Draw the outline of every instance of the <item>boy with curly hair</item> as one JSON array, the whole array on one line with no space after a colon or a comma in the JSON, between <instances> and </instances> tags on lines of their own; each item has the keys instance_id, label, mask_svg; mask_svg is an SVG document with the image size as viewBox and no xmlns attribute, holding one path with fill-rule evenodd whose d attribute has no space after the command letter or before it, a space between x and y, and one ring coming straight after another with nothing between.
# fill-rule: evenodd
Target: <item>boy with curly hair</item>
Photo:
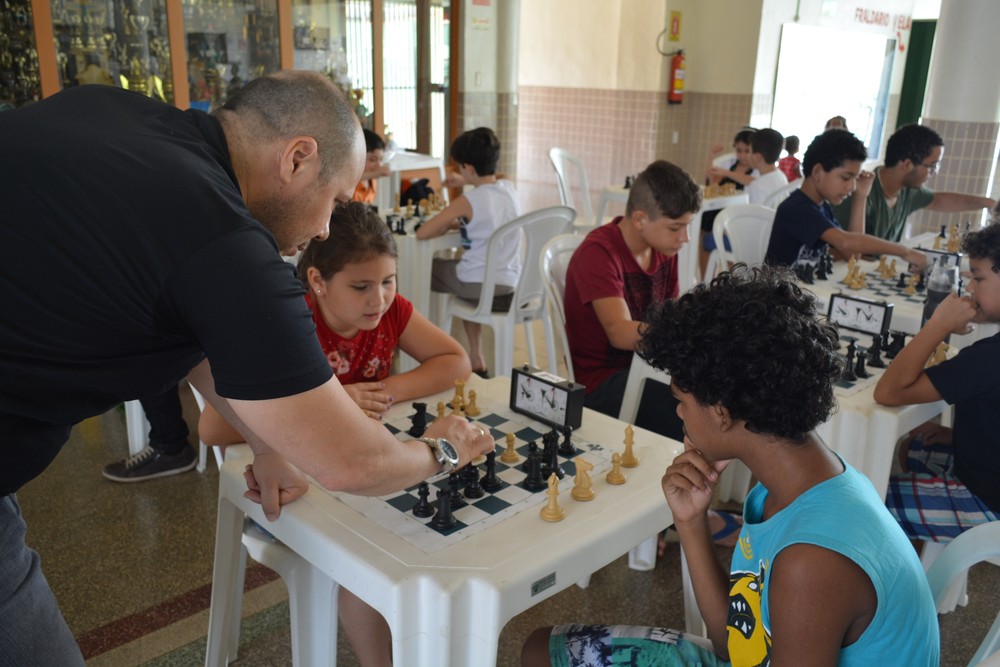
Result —
<instances>
[{"instance_id":1,"label":"boy with curly hair","mask_svg":"<svg viewBox=\"0 0 1000 667\"><path fill-rule=\"evenodd\" d=\"M640 353L654 366L670 372L685 428L685 451L668 467L661 483L689 564L697 601L706 622L711 648L688 636L661 628L571 625L535 630L522 651L522 665L599 666L619 664L695 665L753 665L772 664L866 666L881 664L938 665L939 637L934 604L919 560L869 481L812 434L834 409L833 383L839 376L838 335L833 326L816 318L816 297L799 289L789 271L768 266L752 270L740 265L654 312L641 340ZM744 525L728 573L720 566L709 532L707 514L714 487L727 463L736 457L748 465L759 482L745 500Z\"/></svg>"},{"instance_id":2,"label":"boy with curly hair","mask_svg":"<svg viewBox=\"0 0 1000 667\"><path fill-rule=\"evenodd\" d=\"M947 542L974 525L1000 519L1000 449L994 444L1000 429L1000 333L963 348L957 356L925 369L926 361L950 333L964 334L971 322L1000 322L1000 224L966 235L961 246L969 259L971 274L966 297L952 293L940 303L927 323L895 358L879 380L874 395L876 402L892 406L944 400L955 407L953 430L930 422L914 430L908 443L906 472L891 476L886 503L908 536L919 540Z\"/></svg>"}]
</instances>

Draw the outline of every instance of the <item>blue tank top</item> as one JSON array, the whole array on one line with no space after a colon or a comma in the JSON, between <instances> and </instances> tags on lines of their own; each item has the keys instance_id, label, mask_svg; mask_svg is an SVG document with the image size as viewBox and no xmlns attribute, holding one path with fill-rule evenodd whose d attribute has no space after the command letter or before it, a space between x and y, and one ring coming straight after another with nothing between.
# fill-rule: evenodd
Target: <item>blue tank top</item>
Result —
<instances>
[{"instance_id":1,"label":"blue tank top","mask_svg":"<svg viewBox=\"0 0 1000 667\"><path fill-rule=\"evenodd\" d=\"M768 490L758 483L744 502L744 525L731 564L728 645L732 665L765 665L771 649L771 637L768 594L772 563L784 547L799 543L813 544L844 555L860 566L869 576L877 594L878 608L869 626L855 643L840 650L839 666L903 665L936 667L939 663L939 631L934 603L918 556L866 477L845 463L845 472L810 489L766 521L761 521Z\"/></svg>"}]
</instances>

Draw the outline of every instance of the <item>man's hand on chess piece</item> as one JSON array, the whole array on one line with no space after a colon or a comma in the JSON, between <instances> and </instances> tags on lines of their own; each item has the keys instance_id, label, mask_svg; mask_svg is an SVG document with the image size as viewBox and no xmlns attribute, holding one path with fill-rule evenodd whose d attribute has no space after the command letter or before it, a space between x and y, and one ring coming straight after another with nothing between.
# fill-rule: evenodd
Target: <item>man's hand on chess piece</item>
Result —
<instances>
[{"instance_id":1,"label":"man's hand on chess piece","mask_svg":"<svg viewBox=\"0 0 1000 667\"><path fill-rule=\"evenodd\" d=\"M722 471L728 464L730 460L713 462L694 447L689 438L684 438L685 451L674 459L661 480L662 489L672 513L676 526L695 521L704 521L707 529L707 514L712 498L714 488Z\"/></svg>"},{"instance_id":2,"label":"man's hand on chess piece","mask_svg":"<svg viewBox=\"0 0 1000 667\"><path fill-rule=\"evenodd\" d=\"M393 405L393 397L384 391L385 387L384 382L367 382L344 385L344 389L355 403L365 412L366 416L381 421L382 415Z\"/></svg>"},{"instance_id":3,"label":"man's hand on chess piece","mask_svg":"<svg viewBox=\"0 0 1000 667\"><path fill-rule=\"evenodd\" d=\"M485 426L471 422L464 418L456 415L448 415L440 419L435 420L426 430L423 437L428 438L445 438L452 444L459 456L460 460L457 467L462 467L474 459L486 455L495 450L495 443L491 434Z\"/></svg>"},{"instance_id":4,"label":"man's hand on chess piece","mask_svg":"<svg viewBox=\"0 0 1000 667\"><path fill-rule=\"evenodd\" d=\"M276 520L280 513L280 506L290 503L302 496L308 489L308 481L303 473L275 452L267 450L259 451L255 448L255 455L253 463L246 466L244 474L248 489L243 495L248 499L261 505L265 515L271 521Z\"/></svg>"},{"instance_id":5,"label":"man's hand on chess piece","mask_svg":"<svg viewBox=\"0 0 1000 667\"><path fill-rule=\"evenodd\" d=\"M972 298L968 296L959 297L956 293L950 293L935 309L925 327L932 326L938 326L940 331L944 332L942 339L948 334L965 334L972 331L971 322L983 321L981 312Z\"/></svg>"}]
</instances>

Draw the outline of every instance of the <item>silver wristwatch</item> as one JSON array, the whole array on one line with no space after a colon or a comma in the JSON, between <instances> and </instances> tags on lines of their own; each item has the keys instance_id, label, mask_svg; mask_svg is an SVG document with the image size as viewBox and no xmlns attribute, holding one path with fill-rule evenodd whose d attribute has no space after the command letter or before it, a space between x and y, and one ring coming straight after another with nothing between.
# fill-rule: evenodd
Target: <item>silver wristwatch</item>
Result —
<instances>
[{"instance_id":1,"label":"silver wristwatch","mask_svg":"<svg viewBox=\"0 0 1000 667\"><path fill-rule=\"evenodd\" d=\"M418 439L429 446L434 454L435 458L441 466L443 472L451 472L456 468L459 462L459 456L453 445L447 440L443 438L420 438Z\"/></svg>"}]
</instances>

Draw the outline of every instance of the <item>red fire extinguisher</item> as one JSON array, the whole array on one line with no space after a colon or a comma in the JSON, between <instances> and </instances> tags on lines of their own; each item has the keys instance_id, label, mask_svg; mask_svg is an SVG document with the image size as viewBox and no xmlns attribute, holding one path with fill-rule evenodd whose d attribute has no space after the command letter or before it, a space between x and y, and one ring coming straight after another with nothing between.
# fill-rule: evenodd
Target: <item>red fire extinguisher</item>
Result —
<instances>
[{"instance_id":1,"label":"red fire extinguisher","mask_svg":"<svg viewBox=\"0 0 1000 667\"><path fill-rule=\"evenodd\" d=\"M684 90L685 72L685 57L682 49L677 51L671 60L669 85L667 98L669 104L678 104L682 103Z\"/></svg>"}]
</instances>

